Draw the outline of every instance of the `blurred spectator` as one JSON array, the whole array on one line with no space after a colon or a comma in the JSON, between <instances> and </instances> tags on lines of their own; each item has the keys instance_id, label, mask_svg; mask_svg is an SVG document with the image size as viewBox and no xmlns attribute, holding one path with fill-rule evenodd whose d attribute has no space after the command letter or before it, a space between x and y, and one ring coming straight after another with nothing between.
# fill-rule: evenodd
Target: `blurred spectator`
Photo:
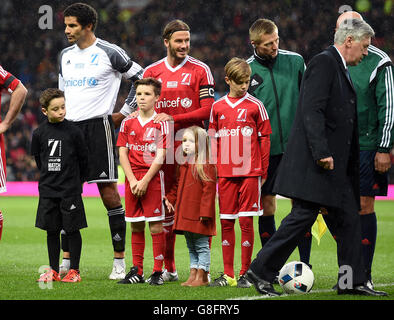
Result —
<instances>
[{"instance_id":1,"label":"blurred spectator","mask_svg":"<svg viewBox=\"0 0 394 320\"><path fill-rule=\"evenodd\" d=\"M193 31L191 53L195 58L203 60L210 66L216 82L216 95L221 97L226 89L223 69L226 62L233 56L248 58L251 52L248 36L248 28L257 18L264 17L275 21L280 31L282 49L286 49L300 53L308 64L310 58L331 44L339 8L344 4L342 0L327 1L319 0L286 0L270 1L248 0L217 0L213 1L193 0L151 0L145 8L138 12L126 9L122 0L91 0L87 2L96 8L100 15L96 35L127 49L130 57L141 65L146 66L164 57L166 53L162 45L161 28L170 20L177 18L187 21ZM9 160L8 180L33 180L37 179L35 166L27 152L32 131L42 119L38 98L42 90L48 87L57 87L58 68L57 63L57 54L68 45L65 37L62 11L77 0L38 0L34 1L22 0L2 0L0 8L0 63L26 84L29 94L20 116L10 132L6 135ZM374 27L376 34L373 44L387 52L394 61L394 45L392 35L394 20L392 0L354 0L345 2L352 8L362 10L364 19ZM49 3L53 10L53 30L41 30L38 25L39 16L38 11L39 6ZM121 86L115 110L119 110L127 95L128 85ZM391 183L394 183L394 165L391 170ZM2 107L2 115L7 110L6 102ZM17 16L19 23L14 23Z\"/></svg>"}]
</instances>

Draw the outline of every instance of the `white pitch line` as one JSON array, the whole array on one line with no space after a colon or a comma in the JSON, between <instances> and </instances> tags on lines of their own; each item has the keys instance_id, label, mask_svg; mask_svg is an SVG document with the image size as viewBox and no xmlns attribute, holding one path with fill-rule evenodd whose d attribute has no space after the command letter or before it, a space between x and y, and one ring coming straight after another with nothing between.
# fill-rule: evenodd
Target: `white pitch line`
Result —
<instances>
[{"instance_id":1,"label":"white pitch line","mask_svg":"<svg viewBox=\"0 0 394 320\"><path fill-rule=\"evenodd\" d=\"M260 296L245 296L241 297L231 298L225 299L228 300L257 300L264 299L275 298L279 296L262 295L258 295ZM332 289L323 289L319 290L313 290L309 292L311 293L325 293L334 292L334 290ZM394 286L394 283L391 283L387 284L374 284L374 287L389 287ZM282 295L278 297L287 297L291 295L287 294L280 294Z\"/></svg>"}]
</instances>

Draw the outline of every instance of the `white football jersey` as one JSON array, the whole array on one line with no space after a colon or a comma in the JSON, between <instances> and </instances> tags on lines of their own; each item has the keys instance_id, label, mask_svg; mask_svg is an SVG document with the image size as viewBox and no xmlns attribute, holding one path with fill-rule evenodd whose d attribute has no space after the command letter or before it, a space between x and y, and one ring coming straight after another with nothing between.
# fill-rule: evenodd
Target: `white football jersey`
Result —
<instances>
[{"instance_id":1,"label":"white football jersey","mask_svg":"<svg viewBox=\"0 0 394 320\"><path fill-rule=\"evenodd\" d=\"M80 49L76 44L63 50L60 55L59 89L65 92L66 112L66 119L73 121L80 121L104 116L112 114L116 101L121 82L122 75L127 79L134 81L142 78L143 69L140 65L130 59L126 52L117 46L101 39L97 38L93 45L84 49ZM132 86L128 99L130 104L135 104L134 93L136 92Z\"/></svg>"}]
</instances>

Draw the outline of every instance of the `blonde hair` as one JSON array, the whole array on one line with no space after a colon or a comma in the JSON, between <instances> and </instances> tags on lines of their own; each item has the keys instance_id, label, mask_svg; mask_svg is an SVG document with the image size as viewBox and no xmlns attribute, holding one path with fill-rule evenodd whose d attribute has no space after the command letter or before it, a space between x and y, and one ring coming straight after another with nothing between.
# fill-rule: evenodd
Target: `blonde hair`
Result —
<instances>
[{"instance_id":1,"label":"blonde hair","mask_svg":"<svg viewBox=\"0 0 394 320\"><path fill-rule=\"evenodd\" d=\"M234 57L226 64L224 70L225 70L225 74L228 78L229 80L233 80L234 82L239 83L250 77L251 73L251 69L248 63L243 59L236 57Z\"/></svg>"},{"instance_id":2,"label":"blonde hair","mask_svg":"<svg viewBox=\"0 0 394 320\"><path fill-rule=\"evenodd\" d=\"M250 41L254 41L258 45L261 41L261 36L267 34L271 34L278 31L276 24L272 21L268 19L264 19L260 18L261 19L256 20L249 29L249 35Z\"/></svg>"},{"instance_id":3,"label":"blonde hair","mask_svg":"<svg viewBox=\"0 0 394 320\"><path fill-rule=\"evenodd\" d=\"M185 129L184 133L189 132L194 136L195 146L195 150L193 168L193 173L194 177L199 177L203 181L213 181L205 172L204 168L208 163L210 155L210 148L209 137L206 131L202 128L198 126L192 126Z\"/></svg>"}]
</instances>

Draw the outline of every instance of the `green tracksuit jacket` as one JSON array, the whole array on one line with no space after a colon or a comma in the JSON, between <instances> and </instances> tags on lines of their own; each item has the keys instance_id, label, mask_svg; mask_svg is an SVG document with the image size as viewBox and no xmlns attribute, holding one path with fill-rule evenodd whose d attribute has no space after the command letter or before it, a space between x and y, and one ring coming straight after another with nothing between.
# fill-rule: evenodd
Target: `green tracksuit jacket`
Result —
<instances>
[{"instance_id":1,"label":"green tracksuit jacket","mask_svg":"<svg viewBox=\"0 0 394 320\"><path fill-rule=\"evenodd\" d=\"M280 49L275 59L266 59L259 57L256 53L247 60L252 70L249 92L263 103L268 113L272 129L272 133L270 137L271 143L270 156L275 155L282 154L285 149L290 131L294 118L298 102L299 92L300 85L305 68L304 60L300 54Z\"/></svg>"},{"instance_id":2,"label":"green tracksuit jacket","mask_svg":"<svg viewBox=\"0 0 394 320\"><path fill-rule=\"evenodd\" d=\"M393 64L388 55L381 50L371 45L368 49L368 55L356 66L350 66L348 67L353 84L357 94L357 101L360 150L376 150L379 152L389 153L393 145L394 125L394 97Z\"/></svg>"}]
</instances>

